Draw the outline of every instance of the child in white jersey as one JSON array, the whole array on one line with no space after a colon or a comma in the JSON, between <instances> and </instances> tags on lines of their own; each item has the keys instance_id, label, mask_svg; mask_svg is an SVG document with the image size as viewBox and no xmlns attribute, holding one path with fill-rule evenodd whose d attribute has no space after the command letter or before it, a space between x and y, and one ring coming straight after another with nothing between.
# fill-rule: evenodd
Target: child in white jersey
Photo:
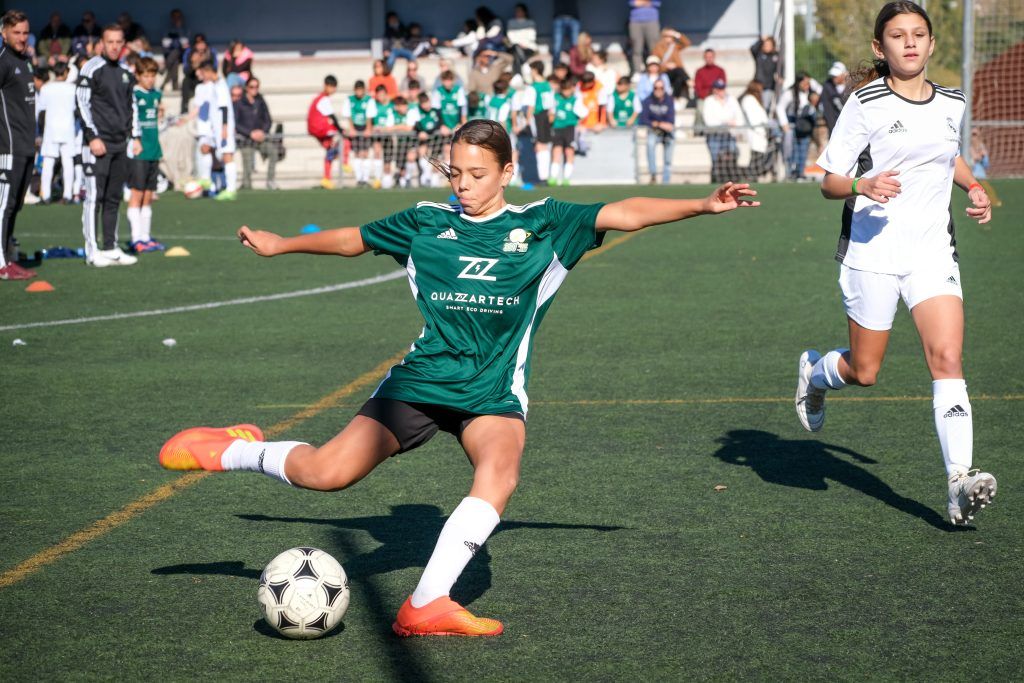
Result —
<instances>
[{"instance_id":1,"label":"child in white jersey","mask_svg":"<svg viewBox=\"0 0 1024 683\"><path fill-rule=\"evenodd\" d=\"M817 162L826 172L821 191L826 198L846 200L837 258L841 262L839 279L848 318L850 349L836 349L822 356L810 349L800 356L796 408L804 429L817 432L823 426L825 393L848 385L873 386L884 356L899 298L904 299L921 337L933 383L933 413L948 478L948 514L952 524L966 524L996 494L996 480L991 474L972 470L972 413L961 364L964 329L963 301L952 219L948 210L953 183L968 192L972 205L966 213L983 224L991 219L991 206L987 195L959 154L960 130L966 105L963 93L933 84L925 78L925 66L936 45L929 17L918 5L903 0L886 4L876 18L872 48L877 59L872 72L863 77L841 112L829 144Z\"/></svg>"},{"instance_id":2,"label":"child in white jersey","mask_svg":"<svg viewBox=\"0 0 1024 683\"><path fill-rule=\"evenodd\" d=\"M76 134L75 111L75 83L68 80L68 68L65 63L57 62L52 69L54 80L46 84L39 92L37 108L37 118L43 131L40 152L43 158L40 196L44 202L50 201L52 194L52 183L57 159L60 159L62 175L62 200L66 203L71 201L74 183L74 163Z\"/></svg>"}]
</instances>

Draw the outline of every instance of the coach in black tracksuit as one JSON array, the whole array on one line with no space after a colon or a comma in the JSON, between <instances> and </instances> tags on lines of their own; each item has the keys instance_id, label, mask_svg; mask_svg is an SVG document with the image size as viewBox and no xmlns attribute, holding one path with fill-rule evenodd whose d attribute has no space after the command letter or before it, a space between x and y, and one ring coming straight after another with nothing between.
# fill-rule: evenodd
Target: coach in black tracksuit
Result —
<instances>
[{"instance_id":1,"label":"coach in black tracksuit","mask_svg":"<svg viewBox=\"0 0 1024 683\"><path fill-rule=\"evenodd\" d=\"M35 93L31 61L25 55L29 26L26 14L12 10L3 15L0 24L5 43L0 49L0 152L0 235L0 279L25 279L35 274L15 264L13 234L16 216L22 207L31 176L35 150Z\"/></svg>"},{"instance_id":2,"label":"coach in black tracksuit","mask_svg":"<svg viewBox=\"0 0 1024 683\"><path fill-rule=\"evenodd\" d=\"M134 264L136 258L123 253L117 246L118 211L128 173L128 144L134 145L133 153L141 151L137 118L133 104L134 76L118 62L118 58L124 46L124 36L119 27L110 26L104 30L100 54L92 58L82 67L77 87L77 108L82 124L84 143L83 162L86 185L86 199L83 206L83 225L87 263L98 266ZM97 250L96 224L102 221L102 246Z\"/></svg>"}]
</instances>

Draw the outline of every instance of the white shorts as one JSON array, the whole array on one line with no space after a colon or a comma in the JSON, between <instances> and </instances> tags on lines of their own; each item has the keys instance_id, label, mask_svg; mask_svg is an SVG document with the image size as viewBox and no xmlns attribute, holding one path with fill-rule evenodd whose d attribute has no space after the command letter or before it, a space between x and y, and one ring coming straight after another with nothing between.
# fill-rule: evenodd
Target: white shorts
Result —
<instances>
[{"instance_id":1,"label":"white shorts","mask_svg":"<svg viewBox=\"0 0 1024 683\"><path fill-rule=\"evenodd\" d=\"M59 141L49 140L44 136L41 143L40 150L40 154L44 157L58 158L65 155L70 156L74 156L78 148L75 147L73 141Z\"/></svg>"},{"instance_id":2,"label":"white shorts","mask_svg":"<svg viewBox=\"0 0 1024 683\"><path fill-rule=\"evenodd\" d=\"M872 330L883 331L891 329L900 297L910 310L923 301L939 296L950 295L963 299L959 269L956 262L951 261L944 267L923 269L904 275L884 274L852 269L841 263L839 280L847 315L862 327Z\"/></svg>"},{"instance_id":3,"label":"white shorts","mask_svg":"<svg viewBox=\"0 0 1024 683\"><path fill-rule=\"evenodd\" d=\"M223 154L228 153L234 154L236 151L236 143L233 135L228 137L225 147L218 146L221 140L215 140L214 138L205 136L198 139L198 144L200 148L205 145L214 149L217 157L222 158Z\"/></svg>"}]
</instances>

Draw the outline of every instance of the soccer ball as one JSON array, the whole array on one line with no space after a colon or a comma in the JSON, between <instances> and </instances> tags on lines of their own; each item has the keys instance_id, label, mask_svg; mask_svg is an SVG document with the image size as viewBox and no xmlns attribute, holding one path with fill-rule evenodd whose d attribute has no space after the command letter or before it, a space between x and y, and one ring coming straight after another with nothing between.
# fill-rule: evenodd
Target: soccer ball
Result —
<instances>
[{"instance_id":1,"label":"soccer ball","mask_svg":"<svg viewBox=\"0 0 1024 683\"><path fill-rule=\"evenodd\" d=\"M340 623L348 607L350 599L349 585L345 571L335 558L321 550L308 547L300 547L287 550L276 557L266 566L260 577L257 597L264 618L270 626L285 637L296 639L311 639L319 637L330 631Z\"/></svg>"},{"instance_id":2,"label":"soccer ball","mask_svg":"<svg viewBox=\"0 0 1024 683\"><path fill-rule=\"evenodd\" d=\"M195 199L200 197L204 194L204 189L201 183L194 180L190 180L185 183L183 187L183 192L186 197L190 199Z\"/></svg>"}]
</instances>

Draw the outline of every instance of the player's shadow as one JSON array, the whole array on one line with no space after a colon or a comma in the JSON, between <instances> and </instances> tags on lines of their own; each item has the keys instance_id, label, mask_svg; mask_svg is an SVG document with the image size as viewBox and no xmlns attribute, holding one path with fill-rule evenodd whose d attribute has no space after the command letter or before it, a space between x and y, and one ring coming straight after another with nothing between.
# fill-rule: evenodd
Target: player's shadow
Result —
<instances>
[{"instance_id":1,"label":"player's shadow","mask_svg":"<svg viewBox=\"0 0 1024 683\"><path fill-rule=\"evenodd\" d=\"M872 497L901 512L917 517L935 528L945 531L962 530L949 523L938 513L917 501L904 497L895 491L886 483L861 465L876 464L875 460L845 447L823 443L816 440L788 440L771 433L757 430L733 430L717 440L721 447L713 455L726 463L750 467L765 482L778 485L813 490L828 490L830 480Z\"/></svg>"},{"instance_id":2,"label":"player's shadow","mask_svg":"<svg viewBox=\"0 0 1024 683\"><path fill-rule=\"evenodd\" d=\"M351 579L364 583L373 576L414 567L425 567L447 518L437 506L422 504L402 504L392 506L392 515L331 519L295 517L277 517L255 514L240 514L239 518L254 521L326 525L337 529L336 541L346 572ZM485 593L491 586L490 554L485 543L467 566L453 589L452 598L464 605L469 605ZM621 530L625 527L507 520L500 523L493 535L520 529L546 530L584 530L605 532ZM349 531L365 531L380 545L372 551L358 554L352 552L352 540Z\"/></svg>"}]
</instances>

